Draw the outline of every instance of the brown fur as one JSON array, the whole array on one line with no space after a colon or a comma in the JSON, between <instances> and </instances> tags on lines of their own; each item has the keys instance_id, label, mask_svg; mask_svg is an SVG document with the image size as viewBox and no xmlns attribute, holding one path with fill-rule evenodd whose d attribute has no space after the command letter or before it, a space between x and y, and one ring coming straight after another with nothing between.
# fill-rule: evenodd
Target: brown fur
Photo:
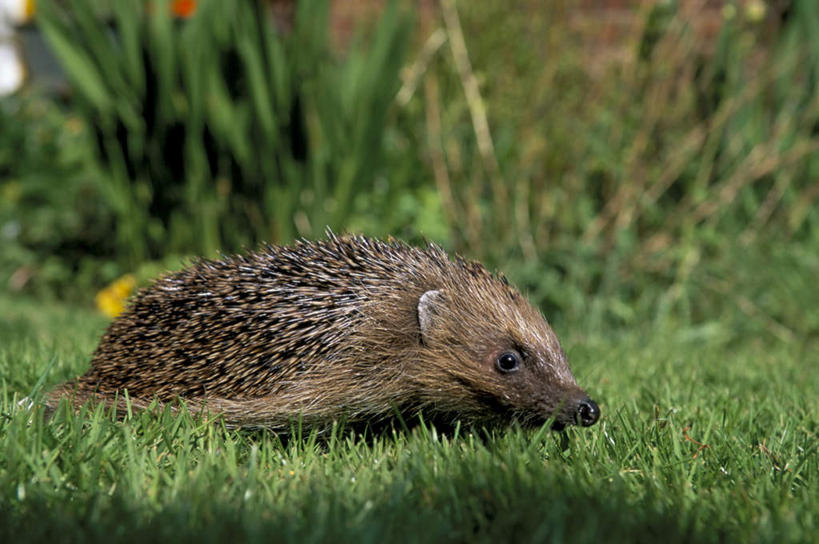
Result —
<instances>
[{"instance_id":1,"label":"brown fur","mask_svg":"<svg viewBox=\"0 0 819 544\"><path fill-rule=\"evenodd\" d=\"M296 243L290 247L267 247L253 254L199 262L184 270L164 277L137 294L127 311L113 322L102 339L87 374L52 391L46 402L53 409L64 396L78 406L89 399L122 406L126 389L133 407L144 408L155 398L163 402L182 397L191 408L203 407L222 414L229 425L285 430L296 417L309 427L325 427L340 417L359 422L376 422L399 412L411 416L421 411L433 419L495 425L539 425L553 415L560 424L575 423L577 403L588 397L577 385L555 335L543 317L513 288L479 264L459 258L452 260L434 244L420 250L395 241L384 242L361 237L337 237L331 234L326 241ZM519 372L503 373L496 368L497 358L507 350L518 350L523 358Z\"/></svg>"}]
</instances>

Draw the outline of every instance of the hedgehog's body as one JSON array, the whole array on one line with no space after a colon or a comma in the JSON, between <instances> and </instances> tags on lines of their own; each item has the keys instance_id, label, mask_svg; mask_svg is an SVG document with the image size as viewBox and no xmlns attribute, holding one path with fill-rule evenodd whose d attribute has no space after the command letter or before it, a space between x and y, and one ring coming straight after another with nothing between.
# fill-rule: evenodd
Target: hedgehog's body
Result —
<instances>
[{"instance_id":1,"label":"hedgehog's body","mask_svg":"<svg viewBox=\"0 0 819 544\"><path fill-rule=\"evenodd\" d=\"M177 398L223 415L229 425L286 429L296 418L309 427L324 427L339 418L360 422L374 422L399 412L410 416L420 411L432 418L483 424L539 424L554 416L558 426L579 422L588 426L598 419L597 406L577 387L556 337L542 316L503 280L488 273L481 265L460 259L452 261L435 245L424 249L359 237L339 238L331 235L327 241L297 243L291 247L269 247L250 255L201 262L163 278L138 294L128 310L110 326L95 353L90 370L76 381L61 386L48 399L52 406L65 395L77 404L93 398L110 404L126 392L132 404L142 408L155 398L165 402Z\"/></svg>"}]
</instances>

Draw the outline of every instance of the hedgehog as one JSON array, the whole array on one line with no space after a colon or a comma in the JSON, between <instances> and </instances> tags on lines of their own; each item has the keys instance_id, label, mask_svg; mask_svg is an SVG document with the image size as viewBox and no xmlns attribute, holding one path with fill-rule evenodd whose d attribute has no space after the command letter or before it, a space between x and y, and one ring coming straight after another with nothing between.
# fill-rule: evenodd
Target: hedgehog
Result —
<instances>
[{"instance_id":1,"label":"hedgehog","mask_svg":"<svg viewBox=\"0 0 819 544\"><path fill-rule=\"evenodd\" d=\"M599 407L577 384L558 339L544 317L505 278L476 262L449 255L434 243L421 249L390 238L385 241L356 235L338 236L329 231L325 240L299 241L290 246L264 246L254 253L193 262L189 267L162 277L136 294L124 313L110 324L92 358L90 369L81 377L57 387L45 400L51 411L66 397L76 408L90 400L122 410L182 400L189 409L201 409L223 416L226 426L286 431L296 422L307 428L326 429L339 420L370 425L400 417L450 424L537 427L549 422L558 431L568 425L592 426L600 416Z\"/></svg>"}]
</instances>

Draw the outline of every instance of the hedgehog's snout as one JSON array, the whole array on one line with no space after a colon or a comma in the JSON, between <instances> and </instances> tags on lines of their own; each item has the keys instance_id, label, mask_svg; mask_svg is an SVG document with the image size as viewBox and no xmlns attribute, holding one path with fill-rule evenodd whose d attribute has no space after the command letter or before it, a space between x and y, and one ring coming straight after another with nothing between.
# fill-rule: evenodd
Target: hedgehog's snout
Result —
<instances>
[{"instance_id":1,"label":"hedgehog's snout","mask_svg":"<svg viewBox=\"0 0 819 544\"><path fill-rule=\"evenodd\" d=\"M585 427L594 425L598 420L600 416L600 409L596 402L585 395L583 398L565 405L560 416L552 423L552 430L559 431L564 430L567 425L579 425Z\"/></svg>"},{"instance_id":2,"label":"hedgehog's snout","mask_svg":"<svg viewBox=\"0 0 819 544\"><path fill-rule=\"evenodd\" d=\"M582 426L587 427L595 424L600 416L600 410L597 404L589 398L587 398L579 402L576 417L576 421Z\"/></svg>"}]
</instances>

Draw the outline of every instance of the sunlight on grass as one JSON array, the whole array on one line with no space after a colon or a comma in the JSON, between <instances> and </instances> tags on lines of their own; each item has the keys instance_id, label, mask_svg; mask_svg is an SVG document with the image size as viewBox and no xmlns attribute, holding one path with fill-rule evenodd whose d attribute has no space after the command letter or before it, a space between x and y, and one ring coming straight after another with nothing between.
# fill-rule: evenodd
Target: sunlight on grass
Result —
<instances>
[{"instance_id":1,"label":"sunlight on grass","mask_svg":"<svg viewBox=\"0 0 819 544\"><path fill-rule=\"evenodd\" d=\"M0 366L3 370L0 406L0 535L38 540L57 533L101 541L113 533L131 538L263 539L272 534L285 541L350 539L376 541L399 536L409 541L462 539L533 541L549 538L596 540L739 541L809 541L814 515L819 466L816 404L809 401L819 388L816 352L799 343L710 340L671 328L622 331L565 339L574 364L603 408L604 417L596 428L568 430L565 436L550 432L460 430L449 437L425 427L370 436L337 429L327 438L278 436L263 432L227 431L216 419L174 414L167 409L116 421L100 407L89 407L76 414L63 409L47 422L40 407L29 410L17 404L55 357L58 363L45 379L50 385L84 370L102 324L84 311L68 323L66 308L42 309L24 300L16 317L0 322ZM41 338L55 338L52 347L42 348ZM57 342L56 338L76 338L76 343Z\"/></svg>"}]
</instances>

